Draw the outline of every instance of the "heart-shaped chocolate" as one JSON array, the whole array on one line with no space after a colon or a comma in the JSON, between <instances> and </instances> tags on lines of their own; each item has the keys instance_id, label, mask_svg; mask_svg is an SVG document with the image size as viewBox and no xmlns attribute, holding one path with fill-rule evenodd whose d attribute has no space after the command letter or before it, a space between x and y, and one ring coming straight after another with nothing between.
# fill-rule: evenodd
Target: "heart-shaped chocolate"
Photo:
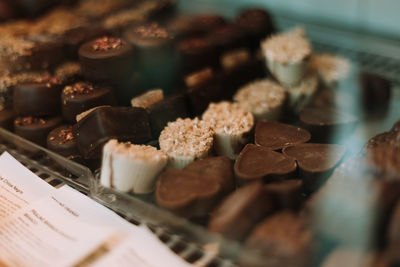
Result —
<instances>
[{"instance_id":1,"label":"heart-shaped chocolate","mask_svg":"<svg viewBox=\"0 0 400 267\"><path fill-rule=\"evenodd\" d=\"M266 178L268 181L281 180L292 173L296 170L296 164L295 160L280 153L264 147L252 144L247 144L238 157L234 166L235 175L239 180L241 182L246 182Z\"/></svg>"},{"instance_id":2,"label":"heart-shaped chocolate","mask_svg":"<svg viewBox=\"0 0 400 267\"><path fill-rule=\"evenodd\" d=\"M273 150L277 150L281 149L285 147L307 142L311 137L310 133L306 130L292 125L271 121L261 121L257 123L255 133L255 144L269 148Z\"/></svg>"},{"instance_id":3,"label":"heart-shaped chocolate","mask_svg":"<svg viewBox=\"0 0 400 267\"><path fill-rule=\"evenodd\" d=\"M155 191L155 199L158 205L177 214L188 218L205 216L212 210L221 197L233 189L233 179L232 164L230 160L224 157L214 157L196 161L190 164L185 169L180 170L169 168L164 171L159 177Z\"/></svg>"},{"instance_id":4,"label":"heart-shaped chocolate","mask_svg":"<svg viewBox=\"0 0 400 267\"><path fill-rule=\"evenodd\" d=\"M300 177L303 178L304 186L307 191L313 191L318 188L331 173L345 155L346 148L342 145L330 144L324 144L308 143L284 148L283 150L283 154L296 160L300 170Z\"/></svg>"}]
</instances>

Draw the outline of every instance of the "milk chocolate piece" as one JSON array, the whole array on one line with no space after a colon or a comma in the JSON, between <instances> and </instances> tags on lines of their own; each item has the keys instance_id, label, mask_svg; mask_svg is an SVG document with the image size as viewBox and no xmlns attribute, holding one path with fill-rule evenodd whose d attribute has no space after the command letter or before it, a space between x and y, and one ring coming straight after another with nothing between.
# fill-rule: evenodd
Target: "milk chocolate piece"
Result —
<instances>
[{"instance_id":1,"label":"milk chocolate piece","mask_svg":"<svg viewBox=\"0 0 400 267\"><path fill-rule=\"evenodd\" d=\"M48 76L50 77L40 78L36 82L32 83L21 84L14 87L13 96L13 104L14 110L18 115L27 116L36 116L55 115L60 113L60 98L62 86L56 78Z\"/></svg>"},{"instance_id":2,"label":"milk chocolate piece","mask_svg":"<svg viewBox=\"0 0 400 267\"><path fill-rule=\"evenodd\" d=\"M259 48L261 40L267 37L275 31L275 29L270 14L266 10L254 8L252 9L247 9L242 11L237 17L235 23L246 33L247 37L250 47L253 51Z\"/></svg>"},{"instance_id":3,"label":"milk chocolate piece","mask_svg":"<svg viewBox=\"0 0 400 267\"><path fill-rule=\"evenodd\" d=\"M188 165L183 169L186 171L198 173L198 174L208 176L213 176L218 181L221 186L222 193L227 194L233 191L234 187L233 170L233 165L231 160L223 156L217 157L211 157L203 159L199 159Z\"/></svg>"},{"instance_id":4,"label":"milk chocolate piece","mask_svg":"<svg viewBox=\"0 0 400 267\"><path fill-rule=\"evenodd\" d=\"M183 94L179 94L172 96L168 97L150 106L147 110L149 114L150 123L152 131L153 138L157 139L164 128L168 122L175 121L178 117L184 118L189 117L188 102L186 96Z\"/></svg>"},{"instance_id":5,"label":"milk chocolate piece","mask_svg":"<svg viewBox=\"0 0 400 267\"><path fill-rule=\"evenodd\" d=\"M207 215L210 210L215 206L220 197L222 187L217 178L213 175L206 175L190 171L167 168L159 177L155 191L155 199L158 205L178 215L186 217L197 217Z\"/></svg>"},{"instance_id":6,"label":"milk chocolate piece","mask_svg":"<svg viewBox=\"0 0 400 267\"><path fill-rule=\"evenodd\" d=\"M347 137L354 129L357 123L357 118L349 114L345 113L333 108L327 107L311 107L311 106L303 109L300 113L300 121L301 125L311 133L312 139L310 139L314 142L319 142L326 143L324 142L334 143L341 142L343 138Z\"/></svg>"},{"instance_id":7,"label":"milk chocolate piece","mask_svg":"<svg viewBox=\"0 0 400 267\"><path fill-rule=\"evenodd\" d=\"M244 254L241 258L241 265L253 267L264 266L267 261L269 266L273 267L290 266L297 266L301 267L308 266L312 249L312 233L307 227L304 218L300 217L294 213L289 211L284 211L269 217L255 227L245 243L245 247L249 254Z\"/></svg>"},{"instance_id":8,"label":"milk chocolate piece","mask_svg":"<svg viewBox=\"0 0 400 267\"><path fill-rule=\"evenodd\" d=\"M99 86L86 82L77 82L77 83L64 87L61 96L61 102L62 112L64 119L71 123L76 123L76 115L88 110L97 106L106 105L114 105L116 101L113 93L112 88L104 86Z\"/></svg>"},{"instance_id":9,"label":"milk chocolate piece","mask_svg":"<svg viewBox=\"0 0 400 267\"><path fill-rule=\"evenodd\" d=\"M45 118L31 117L17 117L14 122L14 130L16 134L28 140L44 147L46 146L47 137L50 131L60 125L62 121L62 117L49 117Z\"/></svg>"},{"instance_id":10,"label":"milk chocolate piece","mask_svg":"<svg viewBox=\"0 0 400 267\"><path fill-rule=\"evenodd\" d=\"M76 139L73 134L71 125L62 125L52 130L47 137L47 148L63 156L71 159L79 156L80 154L78 150L77 145Z\"/></svg>"},{"instance_id":11,"label":"milk chocolate piece","mask_svg":"<svg viewBox=\"0 0 400 267\"><path fill-rule=\"evenodd\" d=\"M133 71L133 46L121 38L105 37L100 38L87 42L80 46L78 53L79 53L79 61L81 65L81 70L86 79L92 81L98 81L114 83L118 82Z\"/></svg>"},{"instance_id":12,"label":"milk chocolate piece","mask_svg":"<svg viewBox=\"0 0 400 267\"><path fill-rule=\"evenodd\" d=\"M285 147L294 145L304 143L310 140L311 136L307 130L291 125L277 122L269 121L259 121L256 126L255 135L255 144L274 150L279 150Z\"/></svg>"},{"instance_id":13,"label":"milk chocolate piece","mask_svg":"<svg viewBox=\"0 0 400 267\"><path fill-rule=\"evenodd\" d=\"M13 127L15 116L16 116L14 111L10 108L5 108L1 106L0 107L0 127L10 131L13 131Z\"/></svg>"},{"instance_id":14,"label":"milk chocolate piece","mask_svg":"<svg viewBox=\"0 0 400 267\"><path fill-rule=\"evenodd\" d=\"M73 132L77 139L78 148L85 159L94 158L99 158L101 155L101 150L104 144L110 139L114 138L122 142L127 141L137 144L143 144L151 139L151 132L147 113L143 108L125 107L103 107L95 110L90 113L73 126Z\"/></svg>"},{"instance_id":15,"label":"milk chocolate piece","mask_svg":"<svg viewBox=\"0 0 400 267\"><path fill-rule=\"evenodd\" d=\"M188 97L191 109L194 114L201 114L208 106L210 102L217 102L223 99L224 94L219 77L217 77L209 67L200 71L191 74L185 77L186 89L186 93Z\"/></svg>"},{"instance_id":16,"label":"milk chocolate piece","mask_svg":"<svg viewBox=\"0 0 400 267\"><path fill-rule=\"evenodd\" d=\"M264 147L252 144L247 144L239 155L235 163L234 168L235 174L240 182L248 182L262 179L266 179L268 181L281 180L293 173L296 169L296 163L294 159L283 154Z\"/></svg>"},{"instance_id":17,"label":"milk chocolate piece","mask_svg":"<svg viewBox=\"0 0 400 267\"><path fill-rule=\"evenodd\" d=\"M323 184L327 177L331 174L333 170L340 162L344 156L346 149L344 146L332 144L324 144L306 143L284 148L283 150L283 154L296 160L299 167L300 172L299 174L303 181L305 189L309 192L313 192Z\"/></svg>"},{"instance_id":18,"label":"milk chocolate piece","mask_svg":"<svg viewBox=\"0 0 400 267\"><path fill-rule=\"evenodd\" d=\"M301 205L303 200L302 193L302 188L303 184L301 180L294 180L290 179L290 180L279 181L271 183L265 185L265 189L273 198L277 204L278 209L292 209L297 210Z\"/></svg>"},{"instance_id":19,"label":"milk chocolate piece","mask_svg":"<svg viewBox=\"0 0 400 267\"><path fill-rule=\"evenodd\" d=\"M275 207L272 198L266 193L261 182L254 182L239 189L225 198L213 212L208 226L209 230L220 233L229 238L239 240L243 239L257 222L273 211Z\"/></svg>"},{"instance_id":20,"label":"milk chocolate piece","mask_svg":"<svg viewBox=\"0 0 400 267\"><path fill-rule=\"evenodd\" d=\"M360 75L361 95L363 110L367 116L372 117L377 117L384 116L388 110L391 94L391 82L385 78L379 75L371 73L363 72Z\"/></svg>"}]
</instances>

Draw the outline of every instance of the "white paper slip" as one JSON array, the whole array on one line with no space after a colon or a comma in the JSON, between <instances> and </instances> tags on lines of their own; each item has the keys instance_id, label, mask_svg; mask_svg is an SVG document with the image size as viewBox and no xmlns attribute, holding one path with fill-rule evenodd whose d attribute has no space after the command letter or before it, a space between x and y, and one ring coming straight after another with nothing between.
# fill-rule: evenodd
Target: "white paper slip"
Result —
<instances>
[{"instance_id":1,"label":"white paper slip","mask_svg":"<svg viewBox=\"0 0 400 267\"><path fill-rule=\"evenodd\" d=\"M168 267L188 267L192 266L175 254L164 244L145 226L138 226L132 234L130 235L113 250L93 264L89 267Z\"/></svg>"},{"instance_id":2,"label":"white paper slip","mask_svg":"<svg viewBox=\"0 0 400 267\"><path fill-rule=\"evenodd\" d=\"M91 253L109 239L115 234L115 230L93 224L88 224L79 220L75 211L54 194L35 203L16 213L0 227L0 262L7 266L39 266L43 267L48 266L72 266Z\"/></svg>"},{"instance_id":3,"label":"white paper slip","mask_svg":"<svg viewBox=\"0 0 400 267\"><path fill-rule=\"evenodd\" d=\"M36 200L49 195L55 189L25 167L8 153L4 152L0 157L0 224L6 218L18 210L25 207Z\"/></svg>"}]
</instances>

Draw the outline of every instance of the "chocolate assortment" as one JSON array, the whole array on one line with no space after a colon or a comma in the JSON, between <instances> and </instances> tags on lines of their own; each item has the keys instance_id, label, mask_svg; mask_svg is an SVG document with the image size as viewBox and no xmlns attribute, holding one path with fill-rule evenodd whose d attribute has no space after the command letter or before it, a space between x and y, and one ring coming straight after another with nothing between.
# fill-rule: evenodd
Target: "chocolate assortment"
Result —
<instances>
[{"instance_id":1,"label":"chocolate assortment","mask_svg":"<svg viewBox=\"0 0 400 267\"><path fill-rule=\"evenodd\" d=\"M348 255L347 245L359 245L380 251L374 254L382 262L395 263L400 261L395 249L400 244L399 121L391 130L371 138L359 153L349 159L348 142L354 129L368 118L380 118L386 114L392 94L390 81L373 73L362 72L357 76L359 89L338 90L339 84L349 77L350 62L332 55L315 53L304 29L299 27L279 33L268 10L258 8L242 9L232 20L217 14L204 13L188 15L176 14L174 0L147 1L103 0L94 9L92 0L85 0L55 9L32 21L19 20L0 26L0 126L65 157L96 169L102 158L101 185L126 194L143 194L154 204L174 214L185 218L227 238L242 242L244 248L237 262L245 266L326 266L337 262L337 253ZM48 1L38 1L37 8L31 15L36 15L51 6ZM22 14L7 13L15 17ZM0 19L5 18L0 9Z\"/></svg>"}]
</instances>

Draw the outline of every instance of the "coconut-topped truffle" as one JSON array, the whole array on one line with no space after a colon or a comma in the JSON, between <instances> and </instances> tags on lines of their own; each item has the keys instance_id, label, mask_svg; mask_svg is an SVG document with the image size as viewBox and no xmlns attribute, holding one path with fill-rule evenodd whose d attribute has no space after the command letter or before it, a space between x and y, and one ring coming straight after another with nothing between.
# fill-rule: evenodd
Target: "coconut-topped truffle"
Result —
<instances>
[{"instance_id":1,"label":"coconut-topped truffle","mask_svg":"<svg viewBox=\"0 0 400 267\"><path fill-rule=\"evenodd\" d=\"M306 37L305 32L303 28L296 28L290 31L274 35L266 39L260 44L269 69L270 71L279 82L286 87L291 87L297 85L304 75L306 68L306 63L312 52L312 48L310 43Z\"/></svg>"},{"instance_id":2,"label":"coconut-topped truffle","mask_svg":"<svg viewBox=\"0 0 400 267\"><path fill-rule=\"evenodd\" d=\"M284 103L286 98L285 89L274 81L268 79L258 80L259 81L252 82L239 89L234 96L234 100L244 107L251 111L256 119L260 119L277 120L279 117Z\"/></svg>"},{"instance_id":3,"label":"coconut-topped truffle","mask_svg":"<svg viewBox=\"0 0 400 267\"><path fill-rule=\"evenodd\" d=\"M318 88L318 78L316 74L310 74L312 73L308 74L301 80L300 84L294 87L290 88L287 89L289 101L288 100L288 105L294 110L298 111L308 103L317 90Z\"/></svg>"},{"instance_id":4,"label":"coconut-topped truffle","mask_svg":"<svg viewBox=\"0 0 400 267\"><path fill-rule=\"evenodd\" d=\"M326 53L316 54L312 56L310 60L308 65L310 69L319 74L321 78L325 83L330 84L337 81L343 80L349 74L351 67L351 63L347 59L340 56L335 55Z\"/></svg>"},{"instance_id":5,"label":"coconut-topped truffle","mask_svg":"<svg viewBox=\"0 0 400 267\"><path fill-rule=\"evenodd\" d=\"M161 133L159 139L160 148L168 154L170 167L181 169L194 160L200 158L205 158L210 154L213 146L214 136L214 132L208 123L197 118L193 119L194 120L188 118L184 119L179 118L175 121L168 124Z\"/></svg>"},{"instance_id":6,"label":"coconut-topped truffle","mask_svg":"<svg viewBox=\"0 0 400 267\"><path fill-rule=\"evenodd\" d=\"M202 117L204 121L208 122L211 126L216 134L215 139L215 149L217 154L220 155L226 156L232 159L235 159L242 148L248 141L250 133L254 125L254 119L252 113L237 103L233 103L226 101L218 103L211 103L208 108L204 113Z\"/></svg>"},{"instance_id":7,"label":"coconut-topped truffle","mask_svg":"<svg viewBox=\"0 0 400 267\"><path fill-rule=\"evenodd\" d=\"M141 193L149 193L153 190L157 176L166 165L168 157L164 151L158 150L154 147L145 145L137 145L129 143L119 143L117 140L113 139L106 143L103 149L103 159L100 180L102 185L126 192Z\"/></svg>"}]
</instances>

